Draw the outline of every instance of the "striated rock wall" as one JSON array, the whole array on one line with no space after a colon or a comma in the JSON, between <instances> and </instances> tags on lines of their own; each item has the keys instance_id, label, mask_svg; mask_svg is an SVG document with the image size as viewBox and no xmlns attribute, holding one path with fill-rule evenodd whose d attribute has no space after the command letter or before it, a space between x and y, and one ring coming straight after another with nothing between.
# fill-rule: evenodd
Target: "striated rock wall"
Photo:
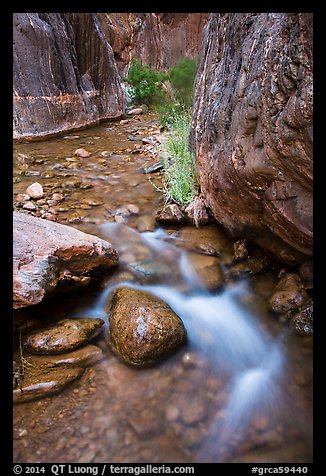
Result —
<instances>
[{"instance_id":1,"label":"striated rock wall","mask_svg":"<svg viewBox=\"0 0 326 476\"><path fill-rule=\"evenodd\" d=\"M92 13L15 13L13 17L13 74L14 100L13 104L14 138L26 140L40 138L51 134L83 127L103 119L119 116L123 113L124 107L123 95L112 49L102 31L97 16Z\"/></svg>"},{"instance_id":2,"label":"striated rock wall","mask_svg":"<svg viewBox=\"0 0 326 476\"><path fill-rule=\"evenodd\" d=\"M202 48L195 88L195 102L193 111L190 143L195 152L200 173L201 190L206 204L216 219L234 234L248 237L285 262L293 264L312 254L312 130L313 120L312 13L227 13L223 14L211 13Z\"/></svg>"},{"instance_id":3,"label":"striated rock wall","mask_svg":"<svg viewBox=\"0 0 326 476\"><path fill-rule=\"evenodd\" d=\"M98 17L106 37L112 47L118 68L122 75L127 73L128 65L132 57L139 58L146 64L160 70L166 70L175 64L178 59L185 56L194 57L198 56L200 51L206 22L208 17L208 13L97 13Z\"/></svg>"}]
</instances>

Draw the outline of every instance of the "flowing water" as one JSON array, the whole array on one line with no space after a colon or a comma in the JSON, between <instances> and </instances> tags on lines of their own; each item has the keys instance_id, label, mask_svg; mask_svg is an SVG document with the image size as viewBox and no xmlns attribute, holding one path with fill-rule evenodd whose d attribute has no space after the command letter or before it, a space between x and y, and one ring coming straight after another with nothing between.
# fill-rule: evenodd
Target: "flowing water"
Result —
<instances>
[{"instance_id":1,"label":"flowing water","mask_svg":"<svg viewBox=\"0 0 326 476\"><path fill-rule=\"evenodd\" d=\"M14 462L118 462L130 463L151 462L312 462L312 339L299 337L267 311L266 302L278 278L271 272L240 280L225 280L223 288L213 291L207 288L205 277L213 262L220 267L224 276L232 257L232 243L215 224L198 229L188 226L180 228L154 226L151 218L163 199L140 169L150 161L144 154L132 154L126 135L136 129L147 133L156 127L156 121L150 117L140 122L132 121L130 125L106 124L78 133L78 139L54 139L50 141L16 146L15 193L23 193L30 182L40 181L46 190L65 193L65 199L56 209L58 222L66 223L110 241L119 251L120 260L119 269L97 285L55 298L34 308L34 316L48 321L64 317L91 316L106 319L105 307L113 288L126 285L147 291L164 300L183 320L188 336L187 344L174 355L154 367L142 370L130 368L118 360L107 347L103 335L96 338L95 343L103 349L104 358L58 396L14 405ZM78 160L77 167L68 168L72 162L67 161L73 150L81 146L92 152L91 158ZM198 244L212 244L218 252L216 258L198 253ZM35 162L27 168L21 168L20 153ZM68 184L77 177L81 184L76 189ZM128 204L137 205L136 213L127 213ZM69 219L76 209L80 220ZM110 150L109 158L103 157L102 150ZM153 180L158 186L160 178L157 173ZM91 184L93 188L80 188L85 183ZM64 167L54 167L64 161ZM116 222L114 216L123 217Z\"/></svg>"}]
</instances>

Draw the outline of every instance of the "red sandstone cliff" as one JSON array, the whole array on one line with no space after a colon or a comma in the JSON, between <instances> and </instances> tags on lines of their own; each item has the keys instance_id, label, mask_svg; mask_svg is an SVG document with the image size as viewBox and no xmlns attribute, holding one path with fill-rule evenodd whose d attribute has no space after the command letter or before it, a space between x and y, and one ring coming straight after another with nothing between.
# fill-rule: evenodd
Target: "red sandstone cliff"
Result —
<instances>
[{"instance_id":1,"label":"red sandstone cliff","mask_svg":"<svg viewBox=\"0 0 326 476\"><path fill-rule=\"evenodd\" d=\"M254 14L231 13L221 14L211 13L209 22L201 53L195 88L195 101L192 119L191 144L195 151L200 172L201 190L207 206L218 221L235 234L248 237L286 262L293 263L312 254L312 129L313 121L312 100L313 94L312 41L312 13L266 13Z\"/></svg>"},{"instance_id":2,"label":"red sandstone cliff","mask_svg":"<svg viewBox=\"0 0 326 476\"><path fill-rule=\"evenodd\" d=\"M146 64L160 70L166 70L175 64L179 58L186 56L197 57L200 51L206 23L208 17L208 13L98 13L98 17L106 37L112 47L118 68L122 75L126 73L131 57L139 58Z\"/></svg>"},{"instance_id":3,"label":"red sandstone cliff","mask_svg":"<svg viewBox=\"0 0 326 476\"><path fill-rule=\"evenodd\" d=\"M13 66L14 108L13 113L15 138L41 138L47 135L85 126L103 119L122 115L124 108L123 94L112 50L101 29L97 16L91 13L15 13L13 20Z\"/></svg>"}]
</instances>

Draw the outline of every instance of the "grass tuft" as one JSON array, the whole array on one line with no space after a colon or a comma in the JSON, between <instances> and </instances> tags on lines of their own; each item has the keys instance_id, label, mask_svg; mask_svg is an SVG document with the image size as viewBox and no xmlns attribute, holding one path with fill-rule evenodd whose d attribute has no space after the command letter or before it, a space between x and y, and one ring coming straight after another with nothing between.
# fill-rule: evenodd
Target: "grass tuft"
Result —
<instances>
[{"instance_id":1,"label":"grass tuft","mask_svg":"<svg viewBox=\"0 0 326 476\"><path fill-rule=\"evenodd\" d=\"M182 205L189 205L197 194L199 189L198 180L198 176L195 168L193 155L190 150L189 143L190 113L185 110L184 111L172 116L167 127L167 132L165 132L163 140L160 147L160 154L163 160L164 166L164 173L162 181L163 191L166 201L172 201Z\"/></svg>"}]
</instances>

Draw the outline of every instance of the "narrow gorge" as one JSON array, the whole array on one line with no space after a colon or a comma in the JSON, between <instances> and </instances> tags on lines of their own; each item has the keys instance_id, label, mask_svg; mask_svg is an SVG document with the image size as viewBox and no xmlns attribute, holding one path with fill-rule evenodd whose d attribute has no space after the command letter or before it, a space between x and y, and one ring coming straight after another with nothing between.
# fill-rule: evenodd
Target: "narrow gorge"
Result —
<instances>
[{"instance_id":1,"label":"narrow gorge","mask_svg":"<svg viewBox=\"0 0 326 476\"><path fill-rule=\"evenodd\" d=\"M313 140L313 15L309 13L14 13L13 18L13 206L14 255L13 306L14 310L13 401L14 463L128 463L132 464L259 463L309 465L313 460L312 412L313 308L312 144Z\"/></svg>"}]
</instances>

